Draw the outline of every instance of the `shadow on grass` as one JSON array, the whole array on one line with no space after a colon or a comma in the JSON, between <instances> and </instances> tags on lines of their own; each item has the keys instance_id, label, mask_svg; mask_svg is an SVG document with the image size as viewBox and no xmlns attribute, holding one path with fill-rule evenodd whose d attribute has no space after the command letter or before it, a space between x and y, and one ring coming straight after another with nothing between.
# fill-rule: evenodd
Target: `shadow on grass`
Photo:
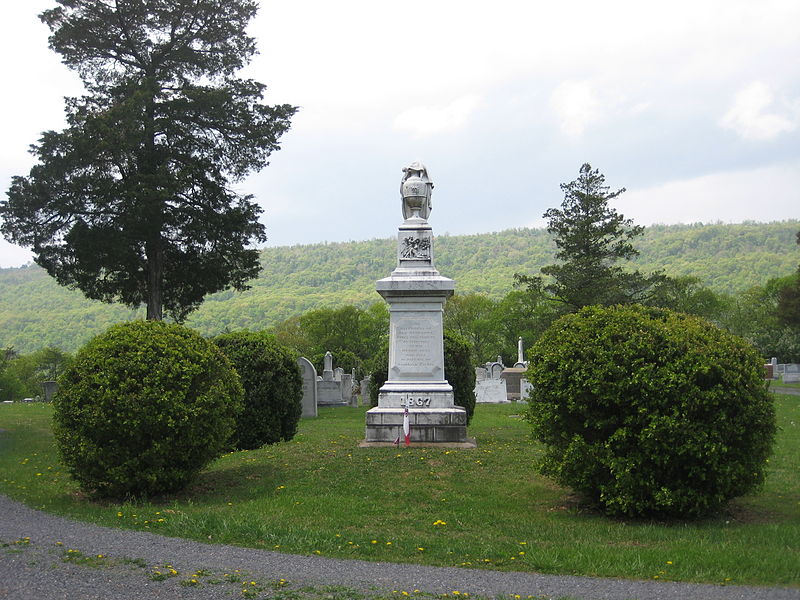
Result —
<instances>
[{"instance_id":1,"label":"shadow on grass","mask_svg":"<svg viewBox=\"0 0 800 600\"><path fill-rule=\"evenodd\" d=\"M197 503L211 502L223 499L228 500L232 498L243 499L249 499L255 495L262 496L276 494L276 488L281 481L285 481L287 470L282 467L271 464L257 463L235 463L218 461L209 469L202 471L194 481L183 490L174 493L162 499L180 502L191 501Z\"/></svg>"},{"instance_id":2,"label":"shadow on grass","mask_svg":"<svg viewBox=\"0 0 800 600\"><path fill-rule=\"evenodd\" d=\"M593 520L604 520L610 523L639 526L680 527L688 525L717 527L723 525L754 525L776 524L793 521L790 516L749 503L747 498L735 498L730 501L717 512L695 517L654 515L637 517L630 517L606 514L599 505L587 497L575 492L565 491L564 495L548 508L549 512L566 514L579 518Z\"/></svg>"}]
</instances>

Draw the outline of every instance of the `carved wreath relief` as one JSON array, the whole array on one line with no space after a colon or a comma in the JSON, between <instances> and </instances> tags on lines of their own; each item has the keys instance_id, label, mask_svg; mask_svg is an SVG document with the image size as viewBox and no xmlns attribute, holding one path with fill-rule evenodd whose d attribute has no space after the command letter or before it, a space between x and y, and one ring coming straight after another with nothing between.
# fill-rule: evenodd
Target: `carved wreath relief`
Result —
<instances>
[{"instance_id":1,"label":"carved wreath relief","mask_svg":"<svg viewBox=\"0 0 800 600\"><path fill-rule=\"evenodd\" d=\"M431 259L431 240L428 238L417 238L410 236L402 239L401 256L402 258L411 259Z\"/></svg>"}]
</instances>

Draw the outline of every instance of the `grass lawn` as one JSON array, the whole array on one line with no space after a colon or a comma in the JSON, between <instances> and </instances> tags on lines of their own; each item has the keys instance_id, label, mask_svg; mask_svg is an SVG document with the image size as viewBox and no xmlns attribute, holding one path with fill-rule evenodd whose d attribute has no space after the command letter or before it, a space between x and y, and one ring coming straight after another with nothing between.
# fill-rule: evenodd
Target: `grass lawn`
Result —
<instances>
[{"instance_id":1,"label":"grass lawn","mask_svg":"<svg viewBox=\"0 0 800 600\"><path fill-rule=\"evenodd\" d=\"M627 521L610 519L582 507L568 492L533 472L532 464L539 451L516 405L478 405L469 433L478 439L478 448L470 450L383 448L357 448L364 434L364 408L321 409L318 419L303 420L295 440L254 451L239 452L220 457L185 493L141 503L99 503L86 500L58 462L50 429L51 406L42 404L0 405L0 486L0 492L35 507L108 526L151 530L165 535L294 553L359 559L551 573L735 584L800 585L800 397L776 394L780 428L779 439L764 491L734 501L724 514L708 520L684 522Z\"/></svg>"}]
</instances>

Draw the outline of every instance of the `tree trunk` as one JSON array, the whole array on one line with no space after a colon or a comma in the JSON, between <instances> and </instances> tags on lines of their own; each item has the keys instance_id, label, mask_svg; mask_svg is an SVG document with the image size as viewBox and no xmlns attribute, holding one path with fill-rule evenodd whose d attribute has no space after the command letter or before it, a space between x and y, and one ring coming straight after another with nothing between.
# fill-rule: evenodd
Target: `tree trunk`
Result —
<instances>
[{"instance_id":1,"label":"tree trunk","mask_svg":"<svg viewBox=\"0 0 800 600\"><path fill-rule=\"evenodd\" d=\"M146 248L148 271L147 298L147 320L155 320L159 321L163 320L162 305L163 307L163 252L157 242L149 242Z\"/></svg>"}]
</instances>

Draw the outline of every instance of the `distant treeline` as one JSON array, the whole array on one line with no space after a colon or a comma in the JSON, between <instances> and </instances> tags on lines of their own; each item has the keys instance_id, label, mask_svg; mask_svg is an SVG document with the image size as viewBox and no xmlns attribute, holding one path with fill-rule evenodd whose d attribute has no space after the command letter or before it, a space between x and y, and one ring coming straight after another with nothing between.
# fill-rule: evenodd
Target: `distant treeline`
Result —
<instances>
[{"instance_id":1,"label":"distant treeline","mask_svg":"<svg viewBox=\"0 0 800 600\"><path fill-rule=\"evenodd\" d=\"M363 308L380 299L373 288L376 280L386 276L396 265L396 248L394 239L377 239L359 242L315 244L264 249L262 253L263 270L259 278L251 282L252 289L243 293L223 292L208 297L199 310L186 323L206 335L244 328L262 330L308 310L352 304ZM795 240L800 220L766 223L651 226L635 244L641 254L635 265L646 272L662 269L668 276L693 276L717 293L735 294L795 272L800 261ZM0 348L11 347L24 354L49 346L72 351L114 323L144 316L144 312L85 299L80 292L63 288L37 266L0 270ZM514 273L538 274L540 268L553 262L554 247L550 235L544 229L516 229L495 233L460 236L439 236L435 242L435 264L441 273L456 280L457 294L480 293L499 300L512 289Z\"/></svg>"}]
</instances>

